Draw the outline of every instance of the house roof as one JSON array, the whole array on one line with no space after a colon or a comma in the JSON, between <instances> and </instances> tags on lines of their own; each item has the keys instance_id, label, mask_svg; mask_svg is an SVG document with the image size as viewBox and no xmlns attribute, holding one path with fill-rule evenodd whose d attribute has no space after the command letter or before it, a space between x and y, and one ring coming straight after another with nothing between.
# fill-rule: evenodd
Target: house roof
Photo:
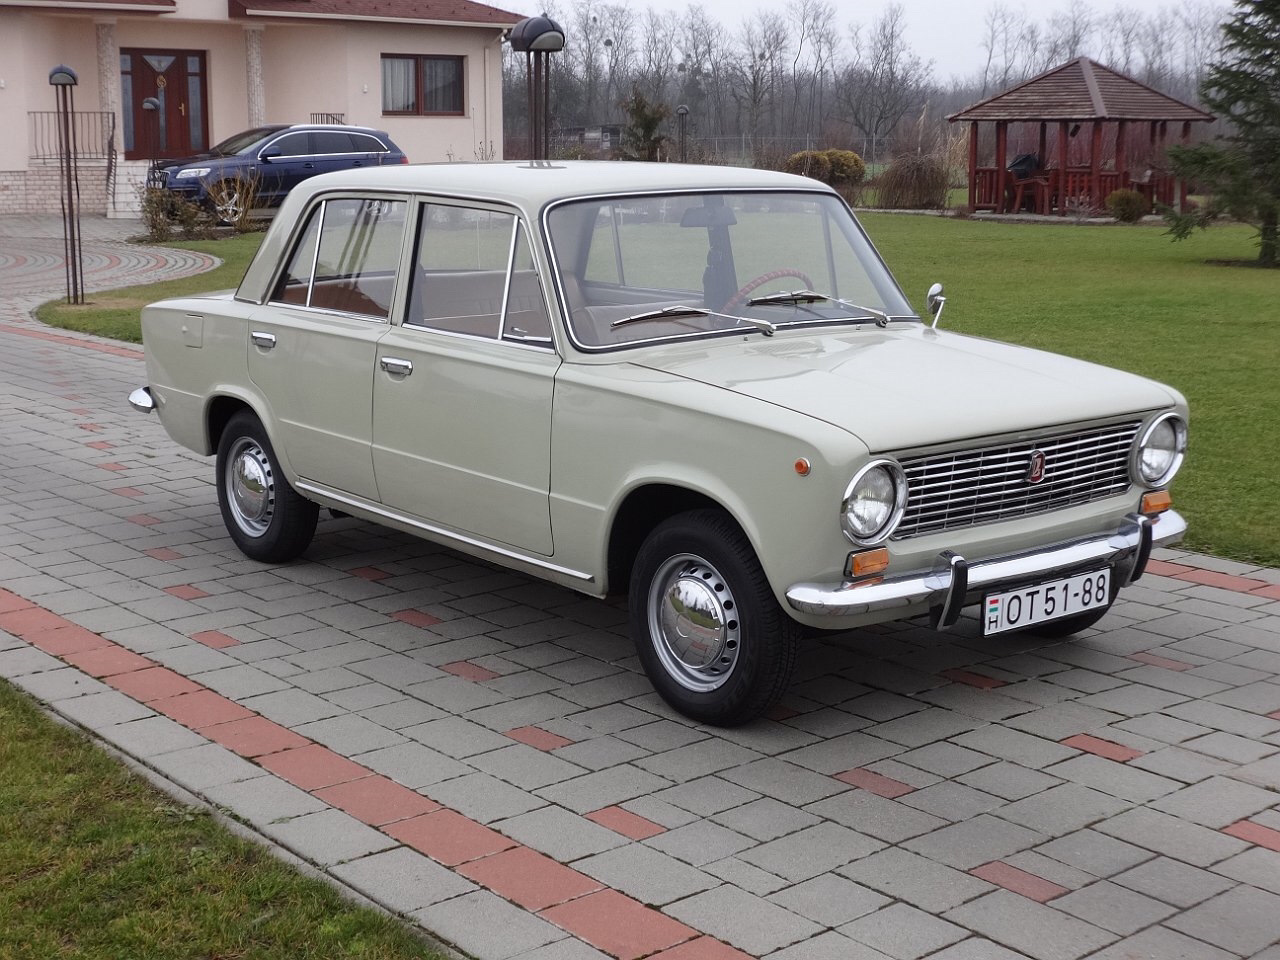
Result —
<instances>
[{"instance_id":1,"label":"house roof","mask_svg":"<svg viewBox=\"0 0 1280 960\"><path fill-rule=\"evenodd\" d=\"M1169 96L1085 57L1080 57L1039 75L1006 91L971 106L948 117L949 121L1079 121L1092 120L1213 121L1212 115L1193 106Z\"/></svg>"},{"instance_id":2,"label":"house roof","mask_svg":"<svg viewBox=\"0 0 1280 960\"><path fill-rule=\"evenodd\" d=\"M14 7L35 10L58 10L72 12L111 12L150 13L159 14L172 12L177 9L176 0L0 0L0 7Z\"/></svg>"},{"instance_id":3,"label":"house roof","mask_svg":"<svg viewBox=\"0 0 1280 960\"><path fill-rule=\"evenodd\" d=\"M385 21L427 23L467 24L500 27L513 27L524 16L469 0L228 0L231 19L289 18L355 21Z\"/></svg>"}]
</instances>

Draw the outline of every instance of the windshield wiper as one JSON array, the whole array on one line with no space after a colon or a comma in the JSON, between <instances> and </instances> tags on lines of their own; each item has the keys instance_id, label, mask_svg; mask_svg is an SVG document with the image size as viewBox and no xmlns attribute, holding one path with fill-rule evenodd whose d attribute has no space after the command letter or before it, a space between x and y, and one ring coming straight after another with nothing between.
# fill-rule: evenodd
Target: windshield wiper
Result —
<instances>
[{"instance_id":1,"label":"windshield wiper","mask_svg":"<svg viewBox=\"0 0 1280 960\"><path fill-rule=\"evenodd\" d=\"M886 312L807 289L792 291L783 291L752 298L747 303L751 306L778 304L800 304L824 301L835 303L853 310L862 311L870 316L850 319L875 319L879 327L886 327L892 319Z\"/></svg>"},{"instance_id":2,"label":"windshield wiper","mask_svg":"<svg viewBox=\"0 0 1280 960\"><path fill-rule=\"evenodd\" d=\"M612 330L629 324L691 316L705 316L722 318L750 325L761 331L766 336L771 336L777 331L777 325L765 320L722 313L705 308L686 305L676 305L639 313L614 321L610 325Z\"/></svg>"}]
</instances>

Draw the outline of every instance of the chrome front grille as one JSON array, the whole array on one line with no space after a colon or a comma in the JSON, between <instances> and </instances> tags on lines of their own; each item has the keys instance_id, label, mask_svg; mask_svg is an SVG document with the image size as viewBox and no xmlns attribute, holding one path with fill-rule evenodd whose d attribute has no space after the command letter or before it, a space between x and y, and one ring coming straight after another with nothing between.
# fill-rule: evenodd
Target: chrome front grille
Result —
<instances>
[{"instance_id":1,"label":"chrome front grille","mask_svg":"<svg viewBox=\"0 0 1280 960\"><path fill-rule=\"evenodd\" d=\"M1141 424L1137 421L1095 429L1053 434L1007 444L901 459L909 490L906 512L893 537L900 539L1041 513L1122 493L1130 484L1128 461L1133 442ZM1033 452L1038 450L1045 455L1044 479L1035 485L1028 481Z\"/></svg>"}]
</instances>

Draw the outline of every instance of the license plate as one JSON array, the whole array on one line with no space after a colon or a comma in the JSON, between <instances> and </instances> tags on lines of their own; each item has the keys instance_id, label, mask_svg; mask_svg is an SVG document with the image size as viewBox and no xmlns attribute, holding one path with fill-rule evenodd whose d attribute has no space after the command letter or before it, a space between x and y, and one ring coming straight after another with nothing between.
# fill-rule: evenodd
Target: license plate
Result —
<instances>
[{"instance_id":1,"label":"license plate","mask_svg":"<svg viewBox=\"0 0 1280 960\"><path fill-rule=\"evenodd\" d=\"M1063 618L1105 606L1110 598L1110 569L1105 569L1033 586L986 596L983 608L983 635L991 635Z\"/></svg>"}]
</instances>

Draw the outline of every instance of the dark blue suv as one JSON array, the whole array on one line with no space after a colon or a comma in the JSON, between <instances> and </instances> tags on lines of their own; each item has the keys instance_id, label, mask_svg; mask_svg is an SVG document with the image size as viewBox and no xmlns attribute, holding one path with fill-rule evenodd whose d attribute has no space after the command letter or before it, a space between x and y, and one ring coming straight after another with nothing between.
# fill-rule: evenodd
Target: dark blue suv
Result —
<instances>
[{"instance_id":1,"label":"dark blue suv","mask_svg":"<svg viewBox=\"0 0 1280 960\"><path fill-rule=\"evenodd\" d=\"M246 185L256 185L255 206L277 205L294 185L317 174L356 167L409 163L405 155L383 131L347 125L298 125L265 125L232 136L203 153L185 159L159 161L151 171L149 185L162 187L181 197L205 205L221 222L233 222L240 217L246 198Z\"/></svg>"}]
</instances>

